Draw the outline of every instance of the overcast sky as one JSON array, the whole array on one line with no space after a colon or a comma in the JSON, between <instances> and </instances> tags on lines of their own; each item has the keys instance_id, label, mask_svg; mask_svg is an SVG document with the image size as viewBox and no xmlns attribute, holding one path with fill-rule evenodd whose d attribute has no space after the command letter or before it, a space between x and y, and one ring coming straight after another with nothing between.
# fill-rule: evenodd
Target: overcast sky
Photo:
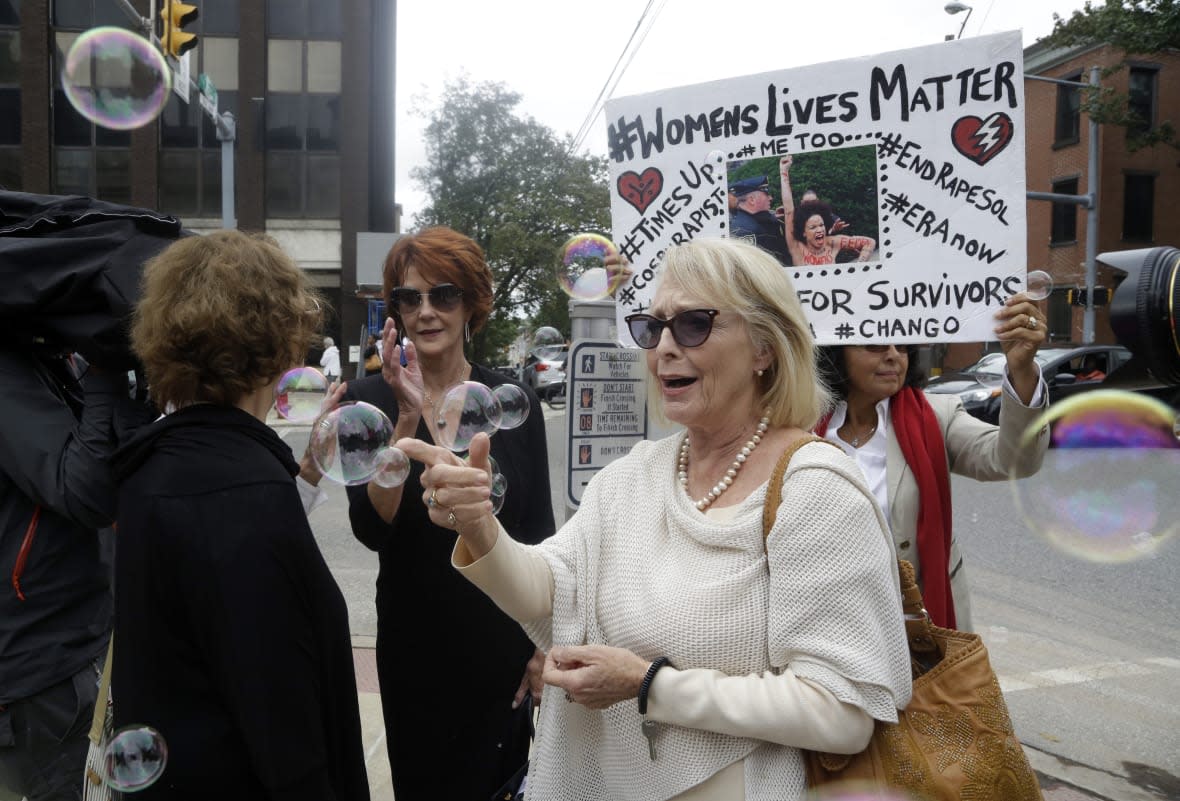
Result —
<instances>
[{"instance_id":1,"label":"overcast sky","mask_svg":"<svg viewBox=\"0 0 1180 801\"><path fill-rule=\"evenodd\" d=\"M408 231L425 198L408 173L426 158L421 136L424 120L413 109L434 107L444 83L466 72L474 81L500 81L523 96L522 110L558 133L577 133L639 20L648 0L598 0L576 4L561 0L403 0L397 6L397 62L396 200L404 206L403 227ZM958 31L967 12L952 16L943 11L946 0L825 0L809 3L792 0L771 0L762 4L697 0L667 0L613 94L620 97L673 87L933 44ZM1020 29L1026 47L1051 31L1054 11L1067 17L1082 0L973 0L974 8L963 32L963 37ZM605 155L605 120L599 113L583 148Z\"/></svg>"}]
</instances>

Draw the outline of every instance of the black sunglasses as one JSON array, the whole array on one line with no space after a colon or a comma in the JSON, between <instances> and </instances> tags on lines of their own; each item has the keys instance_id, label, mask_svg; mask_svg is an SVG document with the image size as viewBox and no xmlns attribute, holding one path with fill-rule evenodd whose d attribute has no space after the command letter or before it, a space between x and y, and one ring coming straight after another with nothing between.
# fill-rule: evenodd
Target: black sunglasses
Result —
<instances>
[{"instance_id":1,"label":"black sunglasses","mask_svg":"<svg viewBox=\"0 0 1180 801\"><path fill-rule=\"evenodd\" d=\"M446 312L454 310L461 301L463 290L458 286L448 283L443 283L431 287L426 294L432 307L437 310ZM416 288L402 286L394 288L390 294L391 303L403 314L416 310L421 306L423 299L423 293Z\"/></svg>"},{"instance_id":2,"label":"black sunglasses","mask_svg":"<svg viewBox=\"0 0 1180 801\"><path fill-rule=\"evenodd\" d=\"M682 347L696 347L702 345L710 336L715 318L720 312L716 309L694 309L680 312L665 321L648 314L633 314L625 317L631 334L637 345L644 349L653 349L658 345L665 326L670 329L675 342Z\"/></svg>"}]
</instances>

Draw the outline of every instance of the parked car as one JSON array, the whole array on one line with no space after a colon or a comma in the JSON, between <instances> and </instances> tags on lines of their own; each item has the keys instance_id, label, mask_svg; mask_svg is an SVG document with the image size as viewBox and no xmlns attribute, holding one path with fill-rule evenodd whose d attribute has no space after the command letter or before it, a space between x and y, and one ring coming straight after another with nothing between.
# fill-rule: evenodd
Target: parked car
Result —
<instances>
[{"instance_id":1,"label":"parked car","mask_svg":"<svg viewBox=\"0 0 1180 801\"><path fill-rule=\"evenodd\" d=\"M521 381L521 368L514 365L501 365L493 367L493 370L517 381Z\"/></svg>"},{"instance_id":2,"label":"parked car","mask_svg":"<svg viewBox=\"0 0 1180 801\"><path fill-rule=\"evenodd\" d=\"M569 349L564 347L559 350L538 350L529 353L523 368L523 382L532 388L541 399L559 391L564 387L566 378L565 368Z\"/></svg>"},{"instance_id":3,"label":"parked car","mask_svg":"<svg viewBox=\"0 0 1180 801\"><path fill-rule=\"evenodd\" d=\"M1132 354L1127 348L1117 345L1091 345L1043 348L1037 352L1036 358L1048 387L1050 404L1077 393L1101 387L1107 375L1130 360ZM974 365L959 371L951 371L930 380L925 391L934 394L958 394L969 414L991 423L998 423L1004 356L1000 353L988 353Z\"/></svg>"}]
</instances>

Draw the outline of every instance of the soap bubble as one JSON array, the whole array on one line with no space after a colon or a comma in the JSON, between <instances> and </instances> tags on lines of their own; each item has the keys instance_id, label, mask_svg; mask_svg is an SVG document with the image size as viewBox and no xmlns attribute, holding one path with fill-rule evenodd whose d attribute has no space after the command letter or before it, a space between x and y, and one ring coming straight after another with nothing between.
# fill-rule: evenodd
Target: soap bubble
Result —
<instances>
[{"instance_id":1,"label":"soap bubble","mask_svg":"<svg viewBox=\"0 0 1180 801\"><path fill-rule=\"evenodd\" d=\"M109 129L128 130L139 128L156 118L165 106L171 90L171 72L162 54L150 41L124 28L104 26L88 30L76 39L67 53L61 75L62 86L71 105L89 121Z\"/></svg>"},{"instance_id":2,"label":"soap bubble","mask_svg":"<svg viewBox=\"0 0 1180 801\"><path fill-rule=\"evenodd\" d=\"M379 408L364 402L355 402L341 405L319 418L312 427L309 449L314 461L325 477L345 485L354 485L368 482L381 466L378 456L379 452L386 447L393 434L393 424Z\"/></svg>"},{"instance_id":3,"label":"soap bubble","mask_svg":"<svg viewBox=\"0 0 1180 801\"><path fill-rule=\"evenodd\" d=\"M133 725L121 728L114 733L104 751L105 780L110 787L121 792L136 792L149 787L159 779L166 767L168 756L167 746L161 734L152 727L144 725Z\"/></svg>"},{"instance_id":4,"label":"soap bubble","mask_svg":"<svg viewBox=\"0 0 1180 801\"><path fill-rule=\"evenodd\" d=\"M528 395L522 388L514 384L505 383L492 388L492 394L499 403L502 411L499 429L510 429L518 427L527 419L530 409Z\"/></svg>"},{"instance_id":5,"label":"soap bubble","mask_svg":"<svg viewBox=\"0 0 1180 801\"><path fill-rule=\"evenodd\" d=\"M479 433L493 434L501 426L502 410L495 396L487 386L472 380L453 385L446 393L436 407L436 422L439 444L457 453L467 452L474 436Z\"/></svg>"},{"instance_id":6,"label":"soap bubble","mask_svg":"<svg viewBox=\"0 0 1180 801\"><path fill-rule=\"evenodd\" d=\"M532 351L542 358L550 358L560 352L566 343L562 334L555 328L548 326L544 326L537 329L534 334Z\"/></svg>"},{"instance_id":7,"label":"soap bubble","mask_svg":"<svg viewBox=\"0 0 1180 801\"><path fill-rule=\"evenodd\" d=\"M1025 293L1031 300L1038 301L1048 298L1052 291L1053 287L1053 282L1051 276L1046 272L1042 270L1035 270L1027 273L1026 284L1026 289Z\"/></svg>"},{"instance_id":8,"label":"soap bubble","mask_svg":"<svg viewBox=\"0 0 1180 801\"><path fill-rule=\"evenodd\" d=\"M1180 442L1176 434L1176 411L1154 398L1120 390L1094 390L1054 404L1022 436L1020 448L1033 447L1041 430L1048 425L1053 446L1036 475L1010 482L1017 510L1030 530L1045 538L1052 546L1076 558L1097 563L1124 563L1154 556L1180 529L1180 495L1176 491L1175 477L1180 474Z\"/></svg>"},{"instance_id":9,"label":"soap bubble","mask_svg":"<svg viewBox=\"0 0 1180 801\"><path fill-rule=\"evenodd\" d=\"M610 239L602 235L590 233L579 233L569 239L563 246L559 254L556 269L557 283L565 293L576 300L597 300L610 296L621 284L624 273L619 265L606 266L605 259L610 256L618 256L618 250Z\"/></svg>"},{"instance_id":10,"label":"soap bubble","mask_svg":"<svg viewBox=\"0 0 1180 801\"><path fill-rule=\"evenodd\" d=\"M375 456L375 471L371 480L380 486L388 488L400 486L406 481L410 471L410 461L402 450L392 445L378 450Z\"/></svg>"},{"instance_id":11,"label":"soap bubble","mask_svg":"<svg viewBox=\"0 0 1180 801\"><path fill-rule=\"evenodd\" d=\"M281 376L275 388L275 410L284 419L294 422L311 422L319 415L321 406L328 392L329 383L324 375L317 369L310 367L298 367L288 371Z\"/></svg>"}]
</instances>

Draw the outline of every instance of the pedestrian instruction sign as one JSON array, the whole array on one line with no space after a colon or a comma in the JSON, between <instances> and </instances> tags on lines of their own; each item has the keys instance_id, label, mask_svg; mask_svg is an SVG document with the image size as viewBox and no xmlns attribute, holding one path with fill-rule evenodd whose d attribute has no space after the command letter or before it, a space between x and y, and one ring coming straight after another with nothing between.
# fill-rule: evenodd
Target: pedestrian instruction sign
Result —
<instances>
[{"instance_id":1,"label":"pedestrian instruction sign","mask_svg":"<svg viewBox=\"0 0 1180 801\"><path fill-rule=\"evenodd\" d=\"M623 349L616 342L586 340L574 341L567 365L569 388L567 407L567 503L574 507L579 506L585 487L593 476L606 465L629 452L635 444L646 438L646 365L644 352L635 348Z\"/></svg>"}]
</instances>

